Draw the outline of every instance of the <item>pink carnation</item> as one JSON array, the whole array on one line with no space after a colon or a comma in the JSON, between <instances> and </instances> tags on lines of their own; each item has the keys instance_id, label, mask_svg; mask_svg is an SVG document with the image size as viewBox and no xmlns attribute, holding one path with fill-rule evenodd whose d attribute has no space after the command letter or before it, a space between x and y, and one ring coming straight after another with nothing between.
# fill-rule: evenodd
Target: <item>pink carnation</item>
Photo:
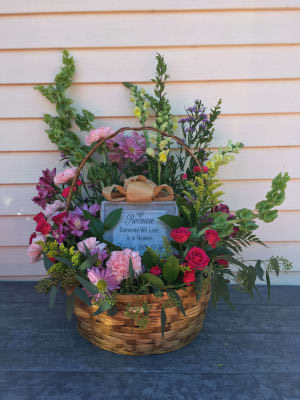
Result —
<instances>
[{"instance_id":1,"label":"pink carnation","mask_svg":"<svg viewBox=\"0 0 300 400\"><path fill-rule=\"evenodd\" d=\"M28 255L31 264L38 262L41 258L41 252L42 248L41 248L40 244L36 243L38 241L42 241L44 242L45 240L43 235L38 234L32 241L28 248L27 253L27 257Z\"/></svg>"},{"instance_id":2,"label":"pink carnation","mask_svg":"<svg viewBox=\"0 0 300 400\"><path fill-rule=\"evenodd\" d=\"M76 172L76 168L74 167L70 168L68 168L62 172L58 173L54 178L54 183L57 185L62 184L67 182L75 176Z\"/></svg>"},{"instance_id":3,"label":"pink carnation","mask_svg":"<svg viewBox=\"0 0 300 400\"><path fill-rule=\"evenodd\" d=\"M85 137L85 143L89 146L93 143L98 141L100 139L104 139L111 135L113 132L112 128L108 127L103 127L93 130L90 131L87 137Z\"/></svg>"},{"instance_id":4,"label":"pink carnation","mask_svg":"<svg viewBox=\"0 0 300 400\"><path fill-rule=\"evenodd\" d=\"M123 279L127 279L129 276L129 261L131 258L133 269L137 275L142 272L141 258L138 252L133 251L130 249L126 249L122 251L113 251L109 259L106 264L107 267L115 278L119 284Z\"/></svg>"}]
</instances>

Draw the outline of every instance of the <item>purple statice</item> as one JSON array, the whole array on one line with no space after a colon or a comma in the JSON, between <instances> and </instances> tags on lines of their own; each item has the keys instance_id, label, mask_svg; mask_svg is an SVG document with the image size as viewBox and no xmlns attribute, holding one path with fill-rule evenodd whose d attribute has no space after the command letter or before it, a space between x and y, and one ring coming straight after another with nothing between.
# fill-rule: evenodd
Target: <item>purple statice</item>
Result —
<instances>
[{"instance_id":1,"label":"purple statice","mask_svg":"<svg viewBox=\"0 0 300 400\"><path fill-rule=\"evenodd\" d=\"M65 220L65 222L67 226L68 231L73 235L79 237L83 235L84 231L88 230L89 221L87 221L80 216L77 215L72 212L70 212L68 216Z\"/></svg>"},{"instance_id":2,"label":"purple statice","mask_svg":"<svg viewBox=\"0 0 300 400\"><path fill-rule=\"evenodd\" d=\"M48 169L42 171L43 175L43 176L39 178L39 181L36 187L37 193L38 191L38 196L35 196L32 200L34 203L45 209L47 203L51 203L54 199L54 197L57 193L55 188L54 187L54 178L56 174L56 168L55 168L51 171Z\"/></svg>"},{"instance_id":3,"label":"purple statice","mask_svg":"<svg viewBox=\"0 0 300 400\"><path fill-rule=\"evenodd\" d=\"M83 217L83 211L87 211L91 214L95 216L100 209L100 205L96 203L90 206L90 208L85 202L84 205L79 207L78 206L74 209L73 214L79 216Z\"/></svg>"},{"instance_id":4,"label":"purple statice","mask_svg":"<svg viewBox=\"0 0 300 400\"><path fill-rule=\"evenodd\" d=\"M138 161L145 154L146 148L146 141L144 137L145 136L139 135L138 132L133 131L131 136L123 136L123 139L120 144L120 150L122 150L125 158L130 160L134 162Z\"/></svg>"},{"instance_id":5,"label":"purple statice","mask_svg":"<svg viewBox=\"0 0 300 400\"><path fill-rule=\"evenodd\" d=\"M89 269L88 268L87 274L88 278L93 284L97 286L100 292L100 294L110 293L117 289L121 288L120 287L114 276L112 275L111 271L105 268L99 267L94 267Z\"/></svg>"}]
</instances>

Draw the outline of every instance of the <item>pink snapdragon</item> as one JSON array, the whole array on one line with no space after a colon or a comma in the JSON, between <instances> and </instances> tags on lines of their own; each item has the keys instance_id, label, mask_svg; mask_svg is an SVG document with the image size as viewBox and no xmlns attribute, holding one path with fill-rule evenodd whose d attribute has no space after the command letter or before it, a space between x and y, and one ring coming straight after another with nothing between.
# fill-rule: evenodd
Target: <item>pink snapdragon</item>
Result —
<instances>
[{"instance_id":1,"label":"pink snapdragon","mask_svg":"<svg viewBox=\"0 0 300 400\"><path fill-rule=\"evenodd\" d=\"M44 235L38 234L33 238L31 243L28 248L27 253L27 257L28 255L31 264L38 262L41 259L42 249L41 245L38 243L36 242L41 241L45 241Z\"/></svg>"},{"instance_id":2,"label":"pink snapdragon","mask_svg":"<svg viewBox=\"0 0 300 400\"><path fill-rule=\"evenodd\" d=\"M64 171L57 174L54 178L54 183L57 185L65 183L74 178L74 177L76 173L76 168L74 167L70 168L68 168L64 170Z\"/></svg>"},{"instance_id":3,"label":"pink snapdragon","mask_svg":"<svg viewBox=\"0 0 300 400\"><path fill-rule=\"evenodd\" d=\"M113 132L112 128L108 127L103 127L96 129L89 132L88 136L85 137L85 141L86 145L90 146L91 144L100 140L101 139L105 139L113 133Z\"/></svg>"},{"instance_id":4,"label":"pink snapdragon","mask_svg":"<svg viewBox=\"0 0 300 400\"><path fill-rule=\"evenodd\" d=\"M107 268L109 269L111 273L119 284L123 279L127 279L129 276L129 260L132 259L132 265L133 269L136 274L140 274L142 271L141 258L138 252L136 252L130 249L125 249L122 251L113 251L110 257L106 263Z\"/></svg>"},{"instance_id":5,"label":"pink snapdragon","mask_svg":"<svg viewBox=\"0 0 300 400\"><path fill-rule=\"evenodd\" d=\"M60 200L56 200L51 204L47 204L45 208L44 213L47 218L52 217L59 209L63 209L65 207L65 203Z\"/></svg>"}]
</instances>

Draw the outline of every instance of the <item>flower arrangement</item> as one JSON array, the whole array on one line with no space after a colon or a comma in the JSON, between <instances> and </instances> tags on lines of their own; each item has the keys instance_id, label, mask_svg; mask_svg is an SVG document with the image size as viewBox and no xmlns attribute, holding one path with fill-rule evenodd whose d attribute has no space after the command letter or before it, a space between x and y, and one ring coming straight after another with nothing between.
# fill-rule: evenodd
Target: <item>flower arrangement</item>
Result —
<instances>
[{"instance_id":1,"label":"flower arrangement","mask_svg":"<svg viewBox=\"0 0 300 400\"><path fill-rule=\"evenodd\" d=\"M112 317L118 310L116 297L123 294L143 295L152 294L160 298L165 292L169 299L168 306L175 307L184 314L184 307L177 290L191 288L199 298L204 285L211 285L213 304L222 299L230 305L229 281L234 279L241 290L251 295L256 288L256 279L266 280L270 293L270 271L288 270L292 267L288 260L281 257L272 257L267 260L243 260L242 249L253 244L265 245L255 234L259 222L271 223L277 216L276 207L284 201L286 188L289 178L288 173L280 173L273 179L271 187L264 200L257 202L253 210L244 208L231 212L229 206L222 203L221 182L216 178L220 167L234 160L234 155L242 150L244 144L229 142L227 146L213 152L209 147L214 135L214 124L221 111L221 100L209 112L199 99L186 109L186 116L178 119L171 114L171 107L165 89L168 78L166 63L161 55L157 55L156 77L152 80L154 87L154 95L131 83L123 83L130 92L130 99L134 105L134 113L141 126L128 133L124 130L117 136L110 127L93 128L94 115L87 110L77 111L65 92L71 85L75 70L74 61L68 52L63 51L63 66L55 78L55 84L46 87L38 86L37 90L56 106L57 116L44 115L44 121L48 124L47 135L60 151L64 169L60 171L45 169L37 185L37 194L32 201L43 209L34 218L36 228L30 239L28 253L31 262L35 263L42 258L48 275L37 284L37 291L50 294L50 306L54 304L58 287L69 293L67 301L67 318L71 318L76 297L89 306L98 306L93 315L106 314ZM119 221L123 209L116 209L101 222L100 211L104 188L111 185L122 185L125 179L135 175L143 175L157 185L166 184L174 189L179 215L164 215L159 219L170 228L170 237L164 237L164 250L161 254L150 247L142 254L129 248L120 248L104 238L105 232L111 230ZM143 329L148 323L149 310L147 304L143 304L143 318L133 317ZM161 331L163 336L167 318L165 307L161 307ZM74 130L74 126L87 133L83 144ZM173 136L179 124L182 140ZM155 118L152 127L147 125L148 117ZM129 303L124 315L133 315ZM174 139L182 146L174 151ZM90 150L94 150L93 157L88 157Z\"/></svg>"}]
</instances>

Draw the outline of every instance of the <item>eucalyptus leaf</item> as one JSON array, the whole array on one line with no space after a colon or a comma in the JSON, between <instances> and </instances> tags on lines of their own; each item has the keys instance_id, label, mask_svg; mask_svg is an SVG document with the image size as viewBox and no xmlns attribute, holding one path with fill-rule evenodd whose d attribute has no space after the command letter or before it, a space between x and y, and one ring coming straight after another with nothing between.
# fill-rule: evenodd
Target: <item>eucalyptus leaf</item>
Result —
<instances>
[{"instance_id":1,"label":"eucalyptus leaf","mask_svg":"<svg viewBox=\"0 0 300 400\"><path fill-rule=\"evenodd\" d=\"M67 257L55 256L56 260L71 267L73 266L73 265L70 259L66 258Z\"/></svg>"},{"instance_id":2,"label":"eucalyptus leaf","mask_svg":"<svg viewBox=\"0 0 300 400\"><path fill-rule=\"evenodd\" d=\"M163 339L164 336L166 321L166 313L164 307L162 307L161 310L161 333Z\"/></svg>"},{"instance_id":3,"label":"eucalyptus leaf","mask_svg":"<svg viewBox=\"0 0 300 400\"><path fill-rule=\"evenodd\" d=\"M44 266L47 272L51 267L53 264L54 266L54 262L49 259L45 254L43 258Z\"/></svg>"},{"instance_id":4,"label":"eucalyptus leaf","mask_svg":"<svg viewBox=\"0 0 300 400\"><path fill-rule=\"evenodd\" d=\"M79 266L80 270L84 271L92 265L94 265L98 260L98 254L94 254L89 257Z\"/></svg>"},{"instance_id":5,"label":"eucalyptus leaf","mask_svg":"<svg viewBox=\"0 0 300 400\"><path fill-rule=\"evenodd\" d=\"M94 315L98 315L103 313L108 310L112 308L112 305L104 301L102 301L98 309L92 314Z\"/></svg>"},{"instance_id":6,"label":"eucalyptus leaf","mask_svg":"<svg viewBox=\"0 0 300 400\"><path fill-rule=\"evenodd\" d=\"M56 286L52 286L49 292L49 307L52 308L53 308L56 298L57 292L57 288Z\"/></svg>"},{"instance_id":7,"label":"eucalyptus leaf","mask_svg":"<svg viewBox=\"0 0 300 400\"><path fill-rule=\"evenodd\" d=\"M73 309L74 311L75 294L73 291L68 297L67 295L66 306L66 316L68 321L70 321L72 317Z\"/></svg>"},{"instance_id":8,"label":"eucalyptus leaf","mask_svg":"<svg viewBox=\"0 0 300 400\"><path fill-rule=\"evenodd\" d=\"M267 284L268 294L268 298L270 301L270 278L269 273L270 272L266 271L266 278Z\"/></svg>"},{"instance_id":9,"label":"eucalyptus leaf","mask_svg":"<svg viewBox=\"0 0 300 400\"><path fill-rule=\"evenodd\" d=\"M85 279L78 275L76 277L82 286L89 292L93 294L98 294L99 292L98 288L91 282Z\"/></svg>"},{"instance_id":10,"label":"eucalyptus leaf","mask_svg":"<svg viewBox=\"0 0 300 400\"><path fill-rule=\"evenodd\" d=\"M79 299L83 301L86 305L91 307L91 303L90 299L84 290L83 291L80 287L76 287L74 291L74 292L78 297Z\"/></svg>"},{"instance_id":11,"label":"eucalyptus leaf","mask_svg":"<svg viewBox=\"0 0 300 400\"><path fill-rule=\"evenodd\" d=\"M261 281L264 281L264 271L262 267L261 266L262 261L261 260L257 260L256 265L255 263L255 268L257 276Z\"/></svg>"}]
</instances>

